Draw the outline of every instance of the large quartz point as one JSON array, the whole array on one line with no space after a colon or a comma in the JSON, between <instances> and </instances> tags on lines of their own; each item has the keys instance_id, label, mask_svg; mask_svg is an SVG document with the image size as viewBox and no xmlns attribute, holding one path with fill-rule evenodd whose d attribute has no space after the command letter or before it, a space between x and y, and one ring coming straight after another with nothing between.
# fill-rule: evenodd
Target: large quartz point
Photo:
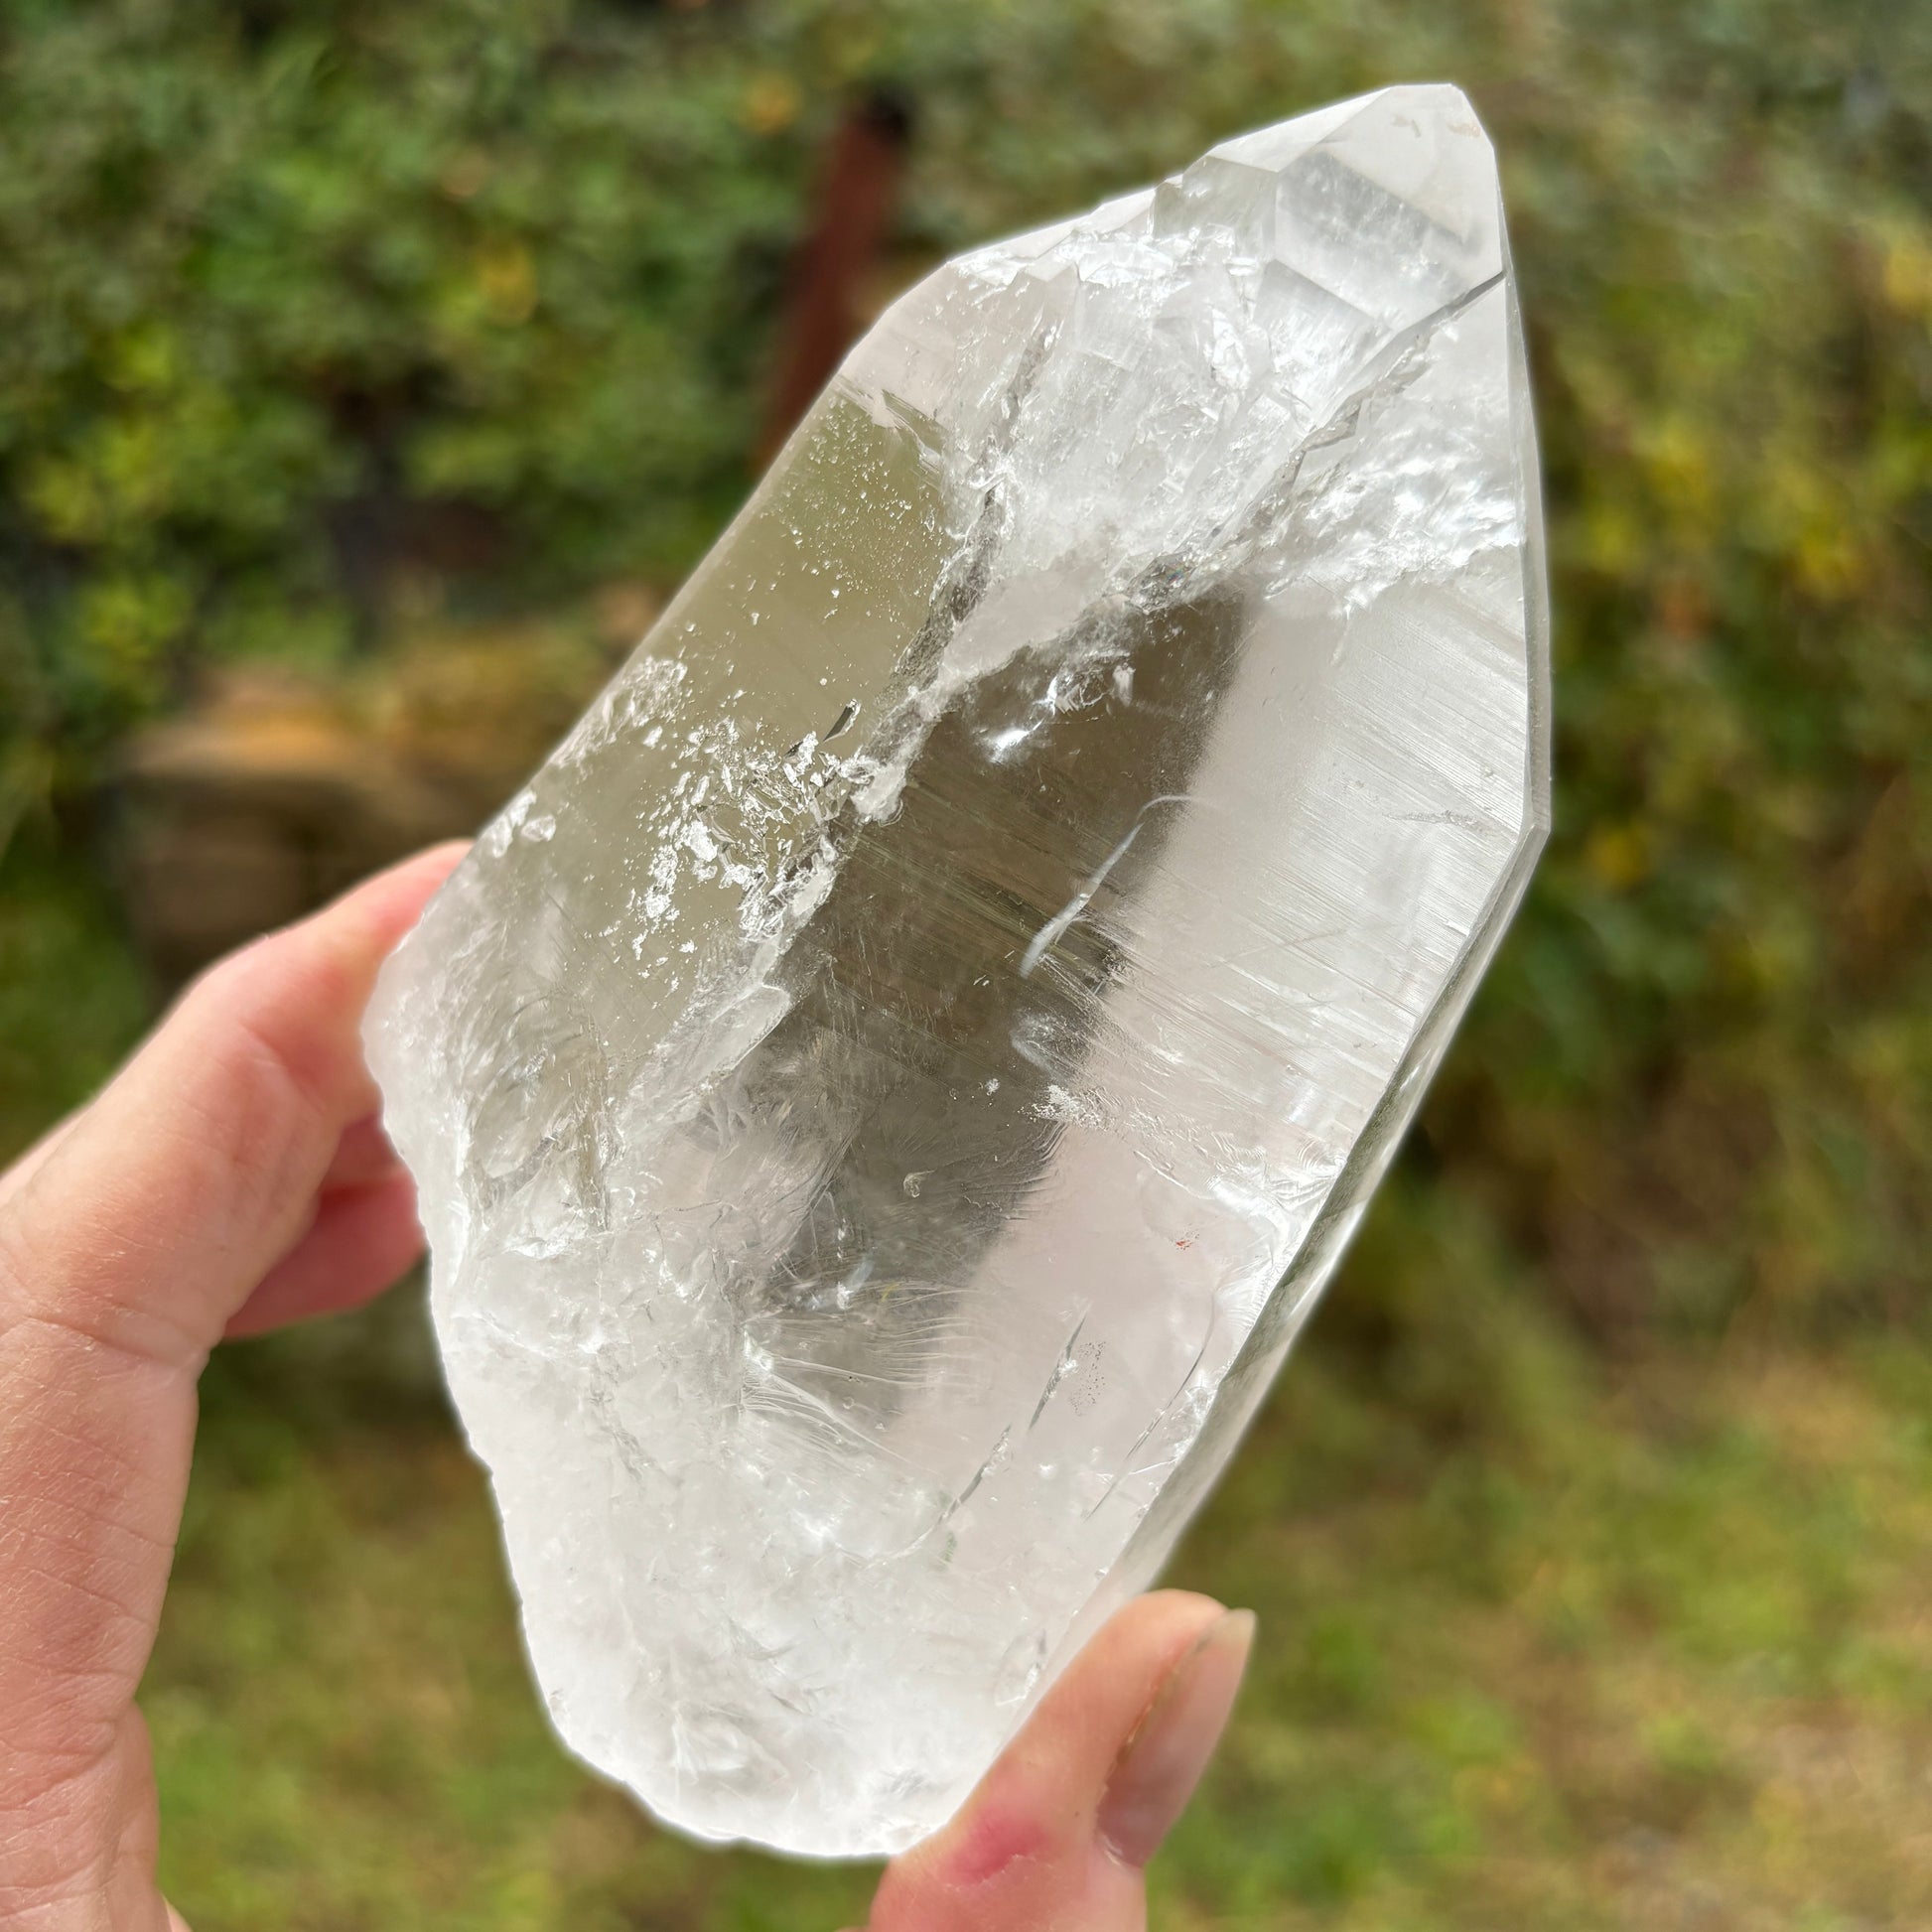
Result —
<instances>
[{"instance_id":1,"label":"large quartz point","mask_svg":"<svg viewBox=\"0 0 1932 1932\"><path fill-rule=\"evenodd\" d=\"M493 1478L534 1669L564 1740L683 1830L824 1856L891 1853L942 1823L1085 1636L1157 1571L1233 1447L1359 1216L1522 890L1547 821L1546 614L1531 407L1491 147L1458 90L1395 88L1230 141L1161 186L951 262L899 301L854 351L719 544L579 727L481 839L384 972L367 1031L390 1130L420 1182L441 1346L464 1424Z\"/></svg>"}]
</instances>

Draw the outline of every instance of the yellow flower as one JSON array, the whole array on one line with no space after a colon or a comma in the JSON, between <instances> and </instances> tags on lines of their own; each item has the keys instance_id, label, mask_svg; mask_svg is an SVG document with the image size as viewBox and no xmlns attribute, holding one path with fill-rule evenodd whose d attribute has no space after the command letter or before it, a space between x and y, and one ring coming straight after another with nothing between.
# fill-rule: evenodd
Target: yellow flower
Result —
<instances>
[{"instance_id":1,"label":"yellow flower","mask_svg":"<svg viewBox=\"0 0 1932 1932\"><path fill-rule=\"evenodd\" d=\"M528 249L520 241L500 237L485 243L477 256L477 279L487 305L501 322L516 324L529 320L538 298L535 265Z\"/></svg>"},{"instance_id":2,"label":"yellow flower","mask_svg":"<svg viewBox=\"0 0 1932 1932\"><path fill-rule=\"evenodd\" d=\"M798 115L802 101L799 87L787 74L768 72L754 78L745 90L740 109L741 121L750 132L764 136L777 135L791 125Z\"/></svg>"}]
</instances>

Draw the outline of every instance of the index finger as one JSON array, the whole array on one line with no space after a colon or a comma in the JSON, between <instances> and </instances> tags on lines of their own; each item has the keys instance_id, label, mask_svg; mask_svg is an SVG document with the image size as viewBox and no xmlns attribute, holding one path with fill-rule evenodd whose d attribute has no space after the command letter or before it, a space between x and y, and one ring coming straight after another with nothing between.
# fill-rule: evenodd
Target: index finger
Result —
<instances>
[{"instance_id":1,"label":"index finger","mask_svg":"<svg viewBox=\"0 0 1932 1932\"><path fill-rule=\"evenodd\" d=\"M446 845L379 875L311 918L257 941L205 973L103 1094L31 1154L0 1195L0 1332L24 1318L75 1328L106 1345L181 1366L200 1362L253 1287L298 1237L344 1129L375 1106L356 1032L377 968L465 849Z\"/></svg>"}]
</instances>

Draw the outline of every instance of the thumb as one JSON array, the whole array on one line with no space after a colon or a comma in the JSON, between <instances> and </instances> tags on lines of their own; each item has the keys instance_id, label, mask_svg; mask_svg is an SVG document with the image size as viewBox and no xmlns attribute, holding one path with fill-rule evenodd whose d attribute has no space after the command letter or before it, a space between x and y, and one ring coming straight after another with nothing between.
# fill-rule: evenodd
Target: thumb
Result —
<instances>
[{"instance_id":1,"label":"thumb","mask_svg":"<svg viewBox=\"0 0 1932 1932\"><path fill-rule=\"evenodd\" d=\"M1135 1600L1114 1617L1069 1667L949 1826L890 1866L875 1901L870 1932L1138 1932L1146 1914L1144 1867L1185 1805L1211 1756L1233 1705L1252 1640L1254 1617L1190 1592L1161 1591Z\"/></svg>"}]
</instances>

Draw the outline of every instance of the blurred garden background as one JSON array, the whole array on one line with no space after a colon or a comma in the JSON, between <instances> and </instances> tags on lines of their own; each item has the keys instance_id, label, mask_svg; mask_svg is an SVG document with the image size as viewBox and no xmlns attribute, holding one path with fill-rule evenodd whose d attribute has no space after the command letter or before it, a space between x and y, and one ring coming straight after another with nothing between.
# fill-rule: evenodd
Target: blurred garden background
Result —
<instances>
[{"instance_id":1,"label":"blurred garden background","mask_svg":"<svg viewBox=\"0 0 1932 1932\"><path fill-rule=\"evenodd\" d=\"M1499 144L1537 380L1552 522L1558 698L1556 833L1529 903L1339 1282L1172 1576L1261 1612L1257 1663L1218 1768L1156 1871L1156 1925L1173 1928L1864 1928L1932 1925L1932 4L1921 0L14 0L0 14L0 1155L88 1093L188 967L231 926L278 915L421 830L477 822L570 718L746 492L778 379L789 269L820 210L827 144L857 99L902 143L903 169L863 308L947 251L1168 172L1225 133L1395 79L1458 79ZM485 1495L441 1401L416 1303L407 1293L368 1313L217 1356L174 1594L147 1692L165 1805L164 1880L198 1932L383 1927L749 1932L858 1921L871 1875L687 1847L560 1756L524 1675Z\"/></svg>"}]
</instances>

